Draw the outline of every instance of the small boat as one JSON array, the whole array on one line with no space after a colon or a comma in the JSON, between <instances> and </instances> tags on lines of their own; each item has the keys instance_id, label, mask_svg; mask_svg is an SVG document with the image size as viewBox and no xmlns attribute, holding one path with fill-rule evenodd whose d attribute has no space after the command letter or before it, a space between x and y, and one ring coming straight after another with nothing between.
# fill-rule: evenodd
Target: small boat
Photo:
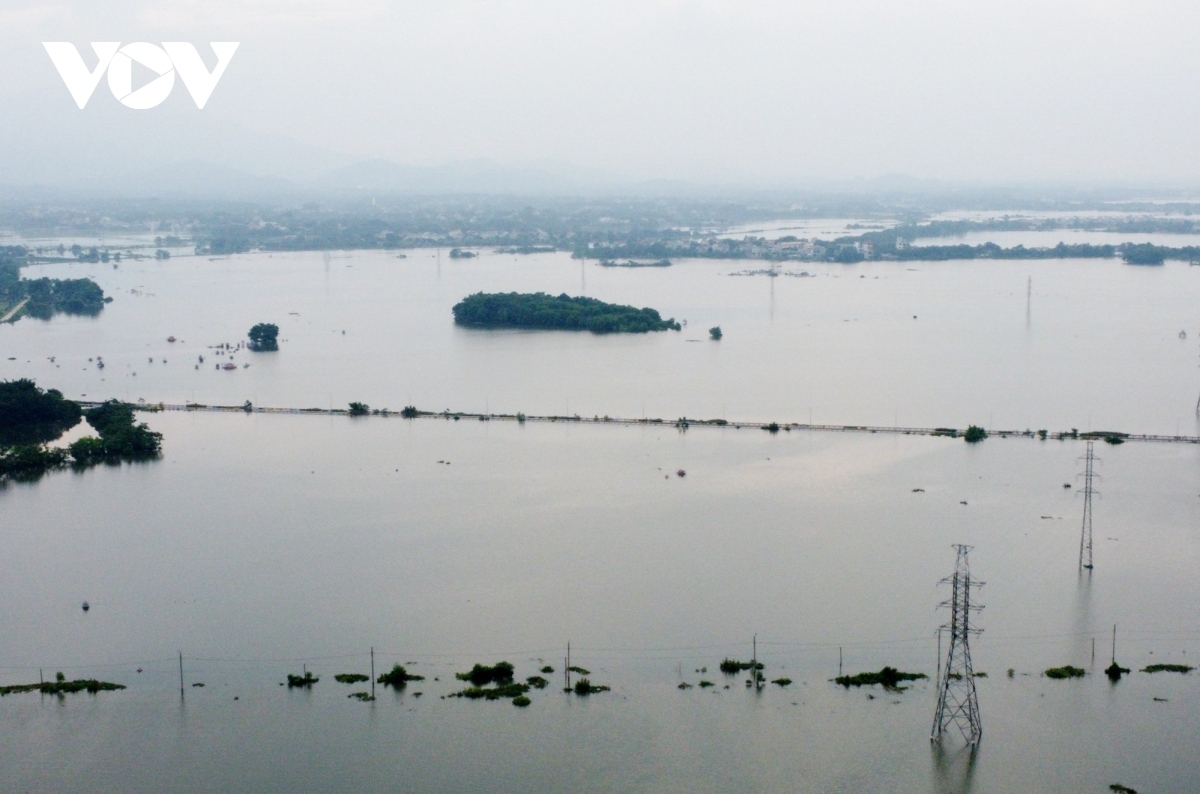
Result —
<instances>
[{"instance_id":1,"label":"small boat","mask_svg":"<svg viewBox=\"0 0 1200 794\"><path fill-rule=\"evenodd\" d=\"M231 362L227 362L221 367L225 370L237 370L237 365Z\"/></svg>"},{"instance_id":2,"label":"small boat","mask_svg":"<svg viewBox=\"0 0 1200 794\"><path fill-rule=\"evenodd\" d=\"M170 336L166 339L168 343L172 343L176 342L176 338L174 336Z\"/></svg>"},{"instance_id":3,"label":"small boat","mask_svg":"<svg viewBox=\"0 0 1200 794\"><path fill-rule=\"evenodd\" d=\"M87 613L90 609L90 604L86 601L84 601L82 605L82 610Z\"/></svg>"}]
</instances>

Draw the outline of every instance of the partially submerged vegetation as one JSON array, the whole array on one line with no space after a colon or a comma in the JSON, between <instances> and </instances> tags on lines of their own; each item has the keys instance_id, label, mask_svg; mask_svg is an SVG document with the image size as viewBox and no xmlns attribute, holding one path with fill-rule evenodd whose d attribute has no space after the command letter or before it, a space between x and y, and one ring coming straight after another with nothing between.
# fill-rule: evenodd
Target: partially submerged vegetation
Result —
<instances>
[{"instance_id":1,"label":"partially submerged vegetation","mask_svg":"<svg viewBox=\"0 0 1200 794\"><path fill-rule=\"evenodd\" d=\"M571 330L585 330L596 334L619 333L640 333L681 329L680 324L673 319L663 320L656 310L608 303L589 297L552 296L545 293L479 293L466 297L452 308L456 324L476 328L509 328Z\"/></svg>"},{"instance_id":2,"label":"partially submerged vegetation","mask_svg":"<svg viewBox=\"0 0 1200 794\"><path fill-rule=\"evenodd\" d=\"M475 664L471 670L465 673L456 673L455 676L458 680L469 681L477 687L483 686L490 683L499 683L512 681L515 672L513 664L503 661L491 666Z\"/></svg>"},{"instance_id":3,"label":"partially submerged vegetation","mask_svg":"<svg viewBox=\"0 0 1200 794\"><path fill-rule=\"evenodd\" d=\"M586 696L597 693L609 691L611 687L602 685L595 685L591 683L589 679L585 677L577 681L573 688L575 694L581 696Z\"/></svg>"},{"instance_id":4,"label":"partially submerged vegetation","mask_svg":"<svg viewBox=\"0 0 1200 794\"><path fill-rule=\"evenodd\" d=\"M370 681L369 676L357 673L341 673L334 676L335 681L345 684L352 684Z\"/></svg>"},{"instance_id":5,"label":"partially submerged vegetation","mask_svg":"<svg viewBox=\"0 0 1200 794\"><path fill-rule=\"evenodd\" d=\"M1154 664L1143 668L1141 672L1145 673L1168 672L1173 672L1186 674L1195 669L1191 666L1178 664Z\"/></svg>"},{"instance_id":6,"label":"partially submerged vegetation","mask_svg":"<svg viewBox=\"0 0 1200 794\"><path fill-rule=\"evenodd\" d=\"M400 664L395 664L391 671L380 674L377 679L377 683L392 687L393 689L400 690L404 689L408 681L415 681L424 680L423 676L411 674Z\"/></svg>"},{"instance_id":7,"label":"partially submerged vegetation","mask_svg":"<svg viewBox=\"0 0 1200 794\"><path fill-rule=\"evenodd\" d=\"M0 319L15 320L23 315L46 320L58 313L89 316L97 315L111 299L105 297L103 290L92 279L55 279L47 278L27 279L20 276L20 268L30 259L28 250L20 246L0 246Z\"/></svg>"},{"instance_id":8,"label":"partially submerged vegetation","mask_svg":"<svg viewBox=\"0 0 1200 794\"><path fill-rule=\"evenodd\" d=\"M0 697L12 694L34 692L61 696L85 691L91 694L95 694L101 691L114 691L126 689L124 685L91 679L83 679L67 681L63 673L57 672L54 681L39 682L35 684L0 686Z\"/></svg>"},{"instance_id":9,"label":"partially submerged vegetation","mask_svg":"<svg viewBox=\"0 0 1200 794\"><path fill-rule=\"evenodd\" d=\"M974 425L970 425L962 436L967 443L976 443L987 438L988 434L984 428Z\"/></svg>"},{"instance_id":10,"label":"partially submerged vegetation","mask_svg":"<svg viewBox=\"0 0 1200 794\"><path fill-rule=\"evenodd\" d=\"M134 406L113 400L83 412L78 404L65 399L55 390L41 391L31 380L0 382L0 435L5 441L0 442L0 484L9 479L25 482L34 481L49 472L70 466L78 471L102 463L114 464L155 459L161 454L161 434L134 420ZM85 437L73 442L67 449L46 447L46 442L55 440L77 423L82 413L100 437Z\"/></svg>"},{"instance_id":11,"label":"partially submerged vegetation","mask_svg":"<svg viewBox=\"0 0 1200 794\"><path fill-rule=\"evenodd\" d=\"M272 323L258 323L251 328L248 333L249 340L248 349L255 352L271 352L279 350L277 340L279 329L277 325Z\"/></svg>"},{"instance_id":12,"label":"partially submerged vegetation","mask_svg":"<svg viewBox=\"0 0 1200 794\"><path fill-rule=\"evenodd\" d=\"M1044 675L1049 678L1059 680L1073 678L1082 677L1086 674L1085 670L1069 665L1044 670Z\"/></svg>"},{"instance_id":13,"label":"partially submerged vegetation","mask_svg":"<svg viewBox=\"0 0 1200 794\"><path fill-rule=\"evenodd\" d=\"M760 670L765 666L760 662L744 662L726 658L722 660L719 666L720 671L728 675L734 675L740 672L756 668Z\"/></svg>"},{"instance_id":14,"label":"partially submerged vegetation","mask_svg":"<svg viewBox=\"0 0 1200 794\"><path fill-rule=\"evenodd\" d=\"M850 676L839 676L834 679L835 683L846 688L876 685L880 685L887 689L898 689L901 682L926 679L929 677L922 673L914 673L902 672L890 666L886 666L877 672L865 672Z\"/></svg>"},{"instance_id":15,"label":"partially submerged vegetation","mask_svg":"<svg viewBox=\"0 0 1200 794\"><path fill-rule=\"evenodd\" d=\"M314 676L311 671L306 671L301 675L287 674L287 686L289 689L294 688L300 688L311 689L314 684L319 682L319 678Z\"/></svg>"}]
</instances>

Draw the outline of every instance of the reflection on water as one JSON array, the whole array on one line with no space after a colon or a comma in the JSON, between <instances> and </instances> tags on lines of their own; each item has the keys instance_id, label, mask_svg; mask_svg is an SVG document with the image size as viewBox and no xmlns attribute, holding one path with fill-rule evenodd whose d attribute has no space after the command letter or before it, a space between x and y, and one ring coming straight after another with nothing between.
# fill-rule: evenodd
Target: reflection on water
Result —
<instances>
[{"instance_id":1,"label":"reflection on water","mask_svg":"<svg viewBox=\"0 0 1200 794\"><path fill-rule=\"evenodd\" d=\"M935 794L969 794L973 790L973 786L977 755L981 751L974 745L969 745L947 749L941 743L935 742L931 744L934 788Z\"/></svg>"}]
</instances>

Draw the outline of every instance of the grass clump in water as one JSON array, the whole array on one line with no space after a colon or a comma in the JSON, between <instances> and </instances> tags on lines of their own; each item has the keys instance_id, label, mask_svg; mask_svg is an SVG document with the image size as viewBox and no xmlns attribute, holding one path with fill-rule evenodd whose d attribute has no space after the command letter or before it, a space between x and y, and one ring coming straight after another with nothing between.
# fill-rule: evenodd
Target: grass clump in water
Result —
<instances>
[{"instance_id":1,"label":"grass clump in water","mask_svg":"<svg viewBox=\"0 0 1200 794\"><path fill-rule=\"evenodd\" d=\"M1044 675L1049 678L1058 680L1082 677L1086 674L1083 669L1067 665L1060 667L1050 668L1044 671Z\"/></svg>"},{"instance_id":2,"label":"grass clump in water","mask_svg":"<svg viewBox=\"0 0 1200 794\"><path fill-rule=\"evenodd\" d=\"M541 667L540 672L544 674L552 674L556 670L551 666L548 665Z\"/></svg>"},{"instance_id":3,"label":"grass clump in water","mask_svg":"<svg viewBox=\"0 0 1200 794\"><path fill-rule=\"evenodd\" d=\"M1137 794L1136 790L1119 783L1113 783L1115 784L1110 784L1109 789L1118 794Z\"/></svg>"},{"instance_id":4,"label":"grass clump in water","mask_svg":"<svg viewBox=\"0 0 1200 794\"><path fill-rule=\"evenodd\" d=\"M376 699L369 692L363 691L355 692L347 696L349 698L354 698L363 701L373 701Z\"/></svg>"},{"instance_id":5,"label":"grass clump in water","mask_svg":"<svg viewBox=\"0 0 1200 794\"><path fill-rule=\"evenodd\" d=\"M577 666L572 666L568 668L570 672L576 673L580 675L590 675L590 671L584 668Z\"/></svg>"},{"instance_id":6,"label":"grass clump in water","mask_svg":"<svg viewBox=\"0 0 1200 794\"><path fill-rule=\"evenodd\" d=\"M314 676L310 671L306 671L303 676L299 676L292 674L287 674L287 684L288 688L311 688L315 683L319 682L319 678Z\"/></svg>"},{"instance_id":7,"label":"grass clump in water","mask_svg":"<svg viewBox=\"0 0 1200 794\"><path fill-rule=\"evenodd\" d=\"M527 697L523 695L520 695L512 699L512 704L517 707L522 708L528 707L531 703L531 700Z\"/></svg>"},{"instance_id":8,"label":"grass clump in water","mask_svg":"<svg viewBox=\"0 0 1200 794\"><path fill-rule=\"evenodd\" d=\"M503 661L491 666L475 664L471 670L465 673L456 673L455 676L458 680L469 681L478 688L490 683L496 683L511 682L514 675L514 667L510 662Z\"/></svg>"},{"instance_id":9,"label":"grass clump in water","mask_svg":"<svg viewBox=\"0 0 1200 794\"><path fill-rule=\"evenodd\" d=\"M784 687L788 686L793 683L792 679L785 677L773 680L772 683L780 686Z\"/></svg>"},{"instance_id":10,"label":"grass clump in water","mask_svg":"<svg viewBox=\"0 0 1200 794\"><path fill-rule=\"evenodd\" d=\"M748 662L744 662L726 658L720 663L719 670L727 675L734 675L742 671L749 670L756 667L760 670L764 667L763 663Z\"/></svg>"},{"instance_id":11,"label":"grass clump in water","mask_svg":"<svg viewBox=\"0 0 1200 794\"><path fill-rule=\"evenodd\" d=\"M610 691L610 687L601 685L593 685L588 678L582 678L574 685L574 691L576 695L583 696L587 696L596 693Z\"/></svg>"},{"instance_id":12,"label":"grass clump in water","mask_svg":"<svg viewBox=\"0 0 1200 794\"><path fill-rule=\"evenodd\" d=\"M867 685L881 685L886 689L894 690L899 689L898 684L903 681L913 681L927 678L926 674L901 672L891 666L886 666L877 672L866 672L857 674L853 676L840 676L834 679L835 683L847 688L851 686L859 687Z\"/></svg>"},{"instance_id":13,"label":"grass clump in water","mask_svg":"<svg viewBox=\"0 0 1200 794\"><path fill-rule=\"evenodd\" d=\"M701 680L698 685L702 688L708 688L716 686L713 682L707 680Z\"/></svg>"},{"instance_id":14,"label":"grass clump in water","mask_svg":"<svg viewBox=\"0 0 1200 794\"><path fill-rule=\"evenodd\" d=\"M377 683L392 687L397 690L404 689L408 681L415 680L424 680L423 676L409 674L402 665L396 664L391 671L381 674L377 679Z\"/></svg>"},{"instance_id":15,"label":"grass clump in water","mask_svg":"<svg viewBox=\"0 0 1200 794\"><path fill-rule=\"evenodd\" d=\"M531 676L526 679L526 683L537 689L545 689L548 685L548 680L540 676Z\"/></svg>"},{"instance_id":16,"label":"grass clump in water","mask_svg":"<svg viewBox=\"0 0 1200 794\"><path fill-rule=\"evenodd\" d=\"M1145 673L1166 672L1174 672L1186 674L1195 668L1187 665L1173 664L1156 664L1145 667L1141 671Z\"/></svg>"},{"instance_id":17,"label":"grass clump in water","mask_svg":"<svg viewBox=\"0 0 1200 794\"><path fill-rule=\"evenodd\" d=\"M334 677L337 682L345 684L351 684L369 681L369 676L363 674L353 673L344 673L340 674L336 674Z\"/></svg>"},{"instance_id":18,"label":"grass clump in water","mask_svg":"<svg viewBox=\"0 0 1200 794\"><path fill-rule=\"evenodd\" d=\"M511 699L525 695L530 689L530 685L511 682L503 684L498 684L492 687L470 687L453 694L449 697L465 698L474 700L481 699L492 701L500 699Z\"/></svg>"},{"instance_id":19,"label":"grass clump in water","mask_svg":"<svg viewBox=\"0 0 1200 794\"><path fill-rule=\"evenodd\" d=\"M10 694L25 693L37 691L43 694L64 695L85 691L91 694L95 694L101 691L113 691L126 689L124 685L101 681L94 679L83 679L67 681L63 673L59 672L56 676L56 680L51 682L42 682L35 684L0 686L0 697Z\"/></svg>"}]
</instances>

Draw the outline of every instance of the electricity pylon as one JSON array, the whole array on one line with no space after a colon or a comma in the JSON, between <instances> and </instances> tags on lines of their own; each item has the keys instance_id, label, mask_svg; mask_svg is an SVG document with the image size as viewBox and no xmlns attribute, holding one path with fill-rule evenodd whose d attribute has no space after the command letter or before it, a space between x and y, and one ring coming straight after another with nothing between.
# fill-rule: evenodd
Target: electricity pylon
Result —
<instances>
[{"instance_id":1,"label":"electricity pylon","mask_svg":"<svg viewBox=\"0 0 1200 794\"><path fill-rule=\"evenodd\" d=\"M939 630L949 632L949 648L940 671L939 697L930 740L940 742L948 730L956 728L968 745L977 746L982 736L982 727L969 644L969 636L981 634L981 630L971 628L970 613L980 611L984 607L971 603L972 588L980 588L984 583L971 580L968 561L968 553L972 547L956 543L957 555L955 573L939 582L951 586L951 598L938 606L950 609L950 621Z\"/></svg>"},{"instance_id":2,"label":"electricity pylon","mask_svg":"<svg viewBox=\"0 0 1200 794\"><path fill-rule=\"evenodd\" d=\"M1080 571L1093 569L1093 542L1092 497L1096 492L1093 486L1094 479L1100 477L1094 473L1094 462L1101 460L1095 456L1093 448L1094 442L1088 440L1086 455L1080 459L1085 461L1084 486L1082 493L1084 494L1084 507L1082 524L1079 563Z\"/></svg>"}]
</instances>

